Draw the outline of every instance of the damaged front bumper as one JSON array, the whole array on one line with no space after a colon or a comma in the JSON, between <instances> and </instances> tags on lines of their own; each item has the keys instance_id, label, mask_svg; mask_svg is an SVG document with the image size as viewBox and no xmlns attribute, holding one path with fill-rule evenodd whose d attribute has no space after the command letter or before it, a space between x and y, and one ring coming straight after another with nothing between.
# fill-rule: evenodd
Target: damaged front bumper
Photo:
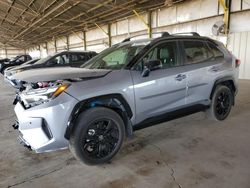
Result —
<instances>
[{"instance_id":1,"label":"damaged front bumper","mask_svg":"<svg viewBox=\"0 0 250 188\"><path fill-rule=\"evenodd\" d=\"M18 89L22 87L23 82L20 80L13 79L13 76L11 75L4 74L4 80L6 83L10 83L14 88Z\"/></svg>"},{"instance_id":2,"label":"damaged front bumper","mask_svg":"<svg viewBox=\"0 0 250 188\"><path fill-rule=\"evenodd\" d=\"M21 135L20 136L22 143L38 153L47 152L68 148L68 140L65 139L64 136L68 121L69 115L73 108L77 103L78 101L66 93L63 93L57 98L53 100L48 103L39 105L25 110L25 107L20 100L17 102L14 109L18 120L18 122L14 128L18 129Z\"/></svg>"},{"instance_id":3,"label":"damaged front bumper","mask_svg":"<svg viewBox=\"0 0 250 188\"><path fill-rule=\"evenodd\" d=\"M22 87L22 82L17 80L11 79L9 79L5 77L5 80L6 82L11 84L14 88L18 89Z\"/></svg>"}]
</instances>

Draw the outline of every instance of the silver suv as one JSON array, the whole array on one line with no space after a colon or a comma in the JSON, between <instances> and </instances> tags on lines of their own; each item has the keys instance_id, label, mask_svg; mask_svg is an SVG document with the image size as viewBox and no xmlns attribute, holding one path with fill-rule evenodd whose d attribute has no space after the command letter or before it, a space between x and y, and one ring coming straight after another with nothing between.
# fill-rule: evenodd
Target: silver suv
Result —
<instances>
[{"instance_id":1,"label":"silver suv","mask_svg":"<svg viewBox=\"0 0 250 188\"><path fill-rule=\"evenodd\" d=\"M24 83L24 90L18 93L14 102L15 110L18 120L14 127L20 131L22 140L24 144L39 153L69 148L76 157L87 164L99 164L111 160L120 148L125 136L132 136L134 131L155 124L200 111L204 111L213 119L220 121L227 118L234 103L237 90L238 69L240 62L219 42L206 37L202 37L195 33L183 35L163 33L161 37L150 39L133 40L129 38L103 51L80 68L55 68L24 71L15 75L15 79L20 80Z\"/></svg>"}]
</instances>

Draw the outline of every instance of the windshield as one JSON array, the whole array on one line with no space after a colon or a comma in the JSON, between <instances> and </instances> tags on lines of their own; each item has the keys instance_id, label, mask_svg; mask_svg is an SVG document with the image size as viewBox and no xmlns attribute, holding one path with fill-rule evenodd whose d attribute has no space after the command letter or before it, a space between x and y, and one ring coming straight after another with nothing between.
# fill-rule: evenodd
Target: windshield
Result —
<instances>
[{"instance_id":1,"label":"windshield","mask_svg":"<svg viewBox=\"0 0 250 188\"><path fill-rule=\"evenodd\" d=\"M133 43L118 45L116 45L112 47L105 50L90 60L85 64L81 66L81 68L94 69L103 69L116 70L120 69L130 62L141 50L143 48L148 44L148 42L144 42L142 43Z\"/></svg>"}]
</instances>

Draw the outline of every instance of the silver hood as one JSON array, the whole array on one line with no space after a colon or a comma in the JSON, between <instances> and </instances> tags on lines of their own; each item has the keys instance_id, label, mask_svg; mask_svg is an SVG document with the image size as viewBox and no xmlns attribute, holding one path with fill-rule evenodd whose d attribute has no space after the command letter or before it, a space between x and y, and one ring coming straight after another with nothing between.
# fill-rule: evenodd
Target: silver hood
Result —
<instances>
[{"instance_id":1,"label":"silver hood","mask_svg":"<svg viewBox=\"0 0 250 188\"><path fill-rule=\"evenodd\" d=\"M44 81L52 81L68 79L83 78L91 78L100 77L104 76L110 72L112 72L110 70L98 69L86 69L82 68L64 67L59 67L57 68L46 68L32 69L21 72L14 75L13 74L13 79L27 82L32 83Z\"/></svg>"}]
</instances>

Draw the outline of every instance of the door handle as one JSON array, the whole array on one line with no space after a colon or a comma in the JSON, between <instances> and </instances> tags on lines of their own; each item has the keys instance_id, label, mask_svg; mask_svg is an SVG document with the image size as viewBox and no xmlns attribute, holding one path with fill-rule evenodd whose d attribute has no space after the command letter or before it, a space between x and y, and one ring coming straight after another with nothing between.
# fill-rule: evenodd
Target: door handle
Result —
<instances>
[{"instance_id":1,"label":"door handle","mask_svg":"<svg viewBox=\"0 0 250 188\"><path fill-rule=\"evenodd\" d=\"M181 81L186 78L186 75L182 74L178 74L175 78L175 80L180 81Z\"/></svg>"},{"instance_id":2,"label":"door handle","mask_svg":"<svg viewBox=\"0 0 250 188\"><path fill-rule=\"evenodd\" d=\"M214 72L218 72L219 71L219 67L215 66L214 66L210 68L210 71Z\"/></svg>"}]
</instances>

